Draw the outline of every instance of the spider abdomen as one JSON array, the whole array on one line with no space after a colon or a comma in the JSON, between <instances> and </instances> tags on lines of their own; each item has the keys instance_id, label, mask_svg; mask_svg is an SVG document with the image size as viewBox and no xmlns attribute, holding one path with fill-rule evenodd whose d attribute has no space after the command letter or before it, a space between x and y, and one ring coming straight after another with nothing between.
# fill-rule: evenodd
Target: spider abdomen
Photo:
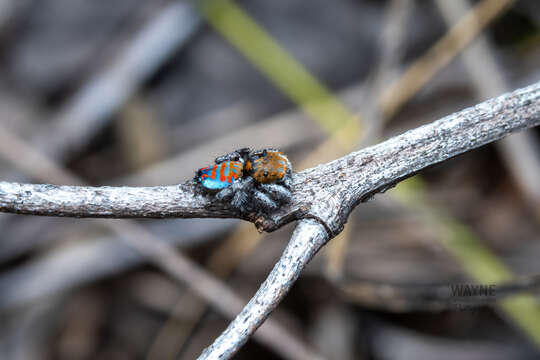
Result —
<instances>
[{"instance_id":1,"label":"spider abdomen","mask_svg":"<svg viewBox=\"0 0 540 360\"><path fill-rule=\"evenodd\" d=\"M233 182L242 177L243 163L239 161L228 161L199 169L197 173L196 180L198 182L205 188L211 190L218 190L223 189L231 185Z\"/></svg>"},{"instance_id":2,"label":"spider abdomen","mask_svg":"<svg viewBox=\"0 0 540 360\"><path fill-rule=\"evenodd\" d=\"M242 148L216 158L214 165L198 170L195 180L201 187L214 196L217 201L228 202L231 207L236 209L243 214L260 215L269 213L289 202L292 196L292 167L286 155L276 149L252 150L248 148Z\"/></svg>"}]
</instances>

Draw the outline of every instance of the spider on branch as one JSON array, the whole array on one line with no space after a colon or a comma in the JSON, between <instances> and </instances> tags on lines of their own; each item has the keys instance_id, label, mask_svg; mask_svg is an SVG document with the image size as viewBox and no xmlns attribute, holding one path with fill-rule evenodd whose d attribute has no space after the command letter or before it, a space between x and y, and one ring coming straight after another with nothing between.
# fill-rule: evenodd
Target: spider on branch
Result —
<instances>
[{"instance_id":1,"label":"spider on branch","mask_svg":"<svg viewBox=\"0 0 540 360\"><path fill-rule=\"evenodd\" d=\"M276 149L253 150L248 148L242 148L215 159L215 164L198 170L195 179L206 191L215 194L216 199L223 201L228 201L231 206L243 214L254 212L258 214L266 214L289 202L291 197L292 171L292 166L286 155Z\"/></svg>"}]
</instances>

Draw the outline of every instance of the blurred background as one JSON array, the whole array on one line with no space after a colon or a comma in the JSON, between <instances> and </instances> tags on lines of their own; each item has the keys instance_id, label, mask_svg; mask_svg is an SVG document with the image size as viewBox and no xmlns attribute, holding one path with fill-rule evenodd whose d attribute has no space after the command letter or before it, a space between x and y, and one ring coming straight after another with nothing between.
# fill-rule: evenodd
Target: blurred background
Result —
<instances>
[{"instance_id":1,"label":"blurred background","mask_svg":"<svg viewBox=\"0 0 540 360\"><path fill-rule=\"evenodd\" d=\"M244 146L281 148L288 154L296 170L322 163L540 79L540 3L536 0L503 1L321 0L187 2L169 1L0 0L0 180L38 183L145 186L180 183L191 179L198 168L211 164L215 157ZM359 206L353 213L344 232L317 255L271 318L293 333L289 340L326 359L537 359L540 355L540 301L532 291L507 302L471 308L465 299L448 299L449 284L495 284L540 273L540 160L538 128L484 147L423 171L418 177ZM194 359L231 321L190 290L190 275L175 279L120 240L110 228L115 221L31 217L0 214L0 359ZM252 226L231 219L143 220L137 223L222 280L230 289L247 301L265 278L291 235L292 224L271 234L259 235ZM238 354L236 359L298 359L310 357L251 339Z\"/></svg>"}]
</instances>

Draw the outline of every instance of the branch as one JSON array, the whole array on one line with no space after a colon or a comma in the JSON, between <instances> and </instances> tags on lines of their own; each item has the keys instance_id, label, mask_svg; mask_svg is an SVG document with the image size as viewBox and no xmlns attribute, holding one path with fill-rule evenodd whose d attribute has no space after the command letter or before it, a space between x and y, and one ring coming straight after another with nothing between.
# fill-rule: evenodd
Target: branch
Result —
<instances>
[{"instance_id":1,"label":"branch","mask_svg":"<svg viewBox=\"0 0 540 360\"><path fill-rule=\"evenodd\" d=\"M205 350L199 359L230 359L266 319L288 292L305 266L317 252L329 239L329 235L323 225L314 220L308 219L300 221L293 234L289 243L268 277L242 311L229 325L225 331L216 339L212 345Z\"/></svg>"},{"instance_id":2,"label":"branch","mask_svg":"<svg viewBox=\"0 0 540 360\"><path fill-rule=\"evenodd\" d=\"M305 218L314 218L321 222L333 236L341 231L351 210L359 203L368 199L378 192L383 192L397 183L425 168L467 151L500 139L520 129L536 126L540 123L540 86L539 82L448 116L432 123L415 129L376 145L351 154L331 162L295 174L293 178L293 197L290 204L265 217L243 216L231 209L226 204L215 201L211 195L201 192L198 186L191 181L178 186L140 187L88 187L24 184L0 182L0 211L36 215L82 217L135 218L190 218L194 217L241 218L254 222L259 230L273 231L294 220Z\"/></svg>"},{"instance_id":3,"label":"branch","mask_svg":"<svg viewBox=\"0 0 540 360\"><path fill-rule=\"evenodd\" d=\"M296 215L311 216L319 221L304 220L299 223L286 249L266 280L243 310L213 344L205 350L199 359L230 359L264 321L286 294L305 266L323 245L341 230L350 212L360 202L380 191L384 191L398 182L426 167L503 137L516 130L537 125L540 121L540 83L531 86L486 102L401 135L376 146L354 153L327 164L316 167L297 174L295 182L293 207L297 206ZM291 210L287 209L274 216L266 230L279 225L281 220L286 219Z\"/></svg>"},{"instance_id":4,"label":"branch","mask_svg":"<svg viewBox=\"0 0 540 360\"><path fill-rule=\"evenodd\" d=\"M237 217L235 212L222 203L212 201L211 195L203 194L196 184L192 182L180 185L148 187L118 187L62 186L43 184L27 184L0 182L0 211L22 214L69 217L110 218L226 218Z\"/></svg>"}]
</instances>

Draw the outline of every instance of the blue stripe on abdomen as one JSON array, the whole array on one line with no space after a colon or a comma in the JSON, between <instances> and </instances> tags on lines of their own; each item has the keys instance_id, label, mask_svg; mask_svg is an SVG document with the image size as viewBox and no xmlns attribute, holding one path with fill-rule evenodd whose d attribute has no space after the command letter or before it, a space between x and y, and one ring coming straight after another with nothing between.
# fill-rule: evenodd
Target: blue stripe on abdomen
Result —
<instances>
[{"instance_id":1,"label":"blue stripe on abdomen","mask_svg":"<svg viewBox=\"0 0 540 360\"><path fill-rule=\"evenodd\" d=\"M221 181L217 179L206 178L201 181L201 183L205 188L214 190L221 189L222 189L229 186L231 184L225 181Z\"/></svg>"}]
</instances>

